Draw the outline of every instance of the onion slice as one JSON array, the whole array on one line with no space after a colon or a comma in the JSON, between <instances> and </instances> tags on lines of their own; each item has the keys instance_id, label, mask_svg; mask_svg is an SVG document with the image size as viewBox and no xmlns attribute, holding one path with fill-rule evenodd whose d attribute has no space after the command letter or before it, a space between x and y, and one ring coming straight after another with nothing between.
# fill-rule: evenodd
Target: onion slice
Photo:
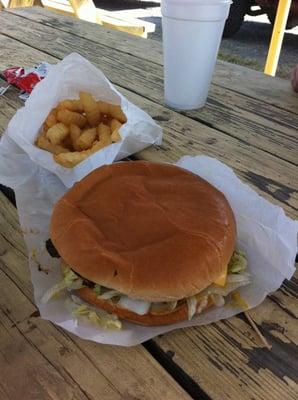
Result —
<instances>
[{"instance_id":1,"label":"onion slice","mask_svg":"<svg viewBox=\"0 0 298 400\"><path fill-rule=\"evenodd\" d=\"M139 315L143 315L147 314L150 308L150 302L148 302L140 300L133 299L127 296L122 296L117 304L121 307L129 310L134 312Z\"/></svg>"},{"instance_id":2,"label":"onion slice","mask_svg":"<svg viewBox=\"0 0 298 400\"><path fill-rule=\"evenodd\" d=\"M195 314L196 313L197 303L197 298L195 296L191 296L186 299L187 300L188 312L188 320L191 320Z\"/></svg>"}]
</instances>

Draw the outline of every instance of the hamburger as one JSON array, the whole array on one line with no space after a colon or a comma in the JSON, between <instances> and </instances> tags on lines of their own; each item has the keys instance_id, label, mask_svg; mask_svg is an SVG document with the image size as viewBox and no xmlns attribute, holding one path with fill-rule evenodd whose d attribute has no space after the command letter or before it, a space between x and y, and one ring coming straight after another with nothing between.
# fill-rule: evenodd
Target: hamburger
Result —
<instances>
[{"instance_id":1,"label":"hamburger","mask_svg":"<svg viewBox=\"0 0 298 400\"><path fill-rule=\"evenodd\" d=\"M71 188L55 205L51 219L50 230L51 239L62 260L63 281L45 294L42 301L47 302L58 290L67 288L82 304L79 309L85 316L88 303L95 310L102 310L121 319L147 326L171 324L190 319L212 307L219 307L224 305L228 295L239 287L249 283L249 275L245 272L246 264L245 254L236 249L236 225L233 212L225 196L208 182L196 175L177 166L143 161L128 161L101 167L95 170Z\"/></svg>"}]
</instances>

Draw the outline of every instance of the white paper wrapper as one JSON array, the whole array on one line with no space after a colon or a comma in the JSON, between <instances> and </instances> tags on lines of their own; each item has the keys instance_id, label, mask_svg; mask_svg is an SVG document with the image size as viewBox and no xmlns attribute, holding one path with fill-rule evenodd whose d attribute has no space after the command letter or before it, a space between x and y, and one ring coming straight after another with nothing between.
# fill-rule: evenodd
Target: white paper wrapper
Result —
<instances>
[{"instance_id":1,"label":"white paper wrapper","mask_svg":"<svg viewBox=\"0 0 298 400\"><path fill-rule=\"evenodd\" d=\"M67 187L71 187L75 182L81 179L97 167L119 160L139 151L152 144L161 144L162 136L162 129L153 120L150 116L130 102L118 92L101 71L80 55L74 53L69 55L56 65L52 66L45 79L36 85L24 107L19 109L8 125L7 133L30 157L34 162L57 175ZM101 100L120 105L127 118L127 122L122 126L119 132L123 140L107 147L89 157L74 168L65 168L56 163L50 153L40 149L33 144L38 135L39 131L49 112L63 99L79 99L79 91L86 91L92 94L96 100Z\"/></svg>"},{"instance_id":2,"label":"white paper wrapper","mask_svg":"<svg viewBox=\"0 0 298 400\"><path fill-rule=\"evenodd\" d=\"M153 328L124 323L122 331L107 331L88 324L78 324L66 307L64 297L44 305L40 303L41 297L48 288L61 279L57 260L51 258L47 253L44 242L49 236L48 231L49 221L53 206L67 189L56 176L33 162L11 139L4 135L0 145L0 182L15 189L18 209L21 225L25 233L24 237L29 250L31 278L33 283L36 303L39 308L42 318L47 319L80 336L97 342L128 346L135 345L160 334L182 327L206 324L230 317L241 311L228 305L211 310L190 321L172 325ZM215 159L203 156L195 157L186 156L179 161L178 165L200 175L223 192L229 201L236 216L239 247L247 252L250 273L252 277L251 284L239 290L246 301L253 307L259 305L269 293L279 288L284 279L290 279L294 271L294 264L297 247L297 239L298 223L286 217L283 210L265 200L238 179L231 169ZM42 267L43 271L38 270L39 262Z\"/></svg>"}]
</instances>

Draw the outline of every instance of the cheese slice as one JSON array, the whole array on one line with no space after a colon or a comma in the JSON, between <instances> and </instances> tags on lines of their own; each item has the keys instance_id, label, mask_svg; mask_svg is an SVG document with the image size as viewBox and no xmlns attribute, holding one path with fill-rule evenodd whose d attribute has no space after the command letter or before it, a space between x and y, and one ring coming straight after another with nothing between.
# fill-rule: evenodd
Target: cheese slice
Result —
<instances>
[{"instance_id":1,"label":"cheese slice","mask_svg":"<svg viewBox=\"0 0 298 400\"><path fill-rule=\"evenodd\" d=\"M225 271L215 280L217 281L214 281L214 285L215 284L219 286L223 286L221 287L225 286L227 277L227 269L228 269L226 265Z\"/></svg>"}]
</instances>

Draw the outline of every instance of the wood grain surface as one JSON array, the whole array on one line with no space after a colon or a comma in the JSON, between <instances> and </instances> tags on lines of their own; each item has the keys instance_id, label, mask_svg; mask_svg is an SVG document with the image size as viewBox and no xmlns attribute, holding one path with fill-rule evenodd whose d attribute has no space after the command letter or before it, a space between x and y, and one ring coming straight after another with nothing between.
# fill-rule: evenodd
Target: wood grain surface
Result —
<instances>
[{"instance_id":1,"label":"wood grain surface","mask_svg":"<svg viewBox=\"0 0 298 400\"><path fill-rule=\"evenodd\" d=\"M164 335L142 346L129 349L99 345L78 338L37 317L27 265L27 257L13 205L0 192L0 300L1 310L0 369L5 371L6 382L0 384L0 398L23 398L54 399L58 398L91 399L177 399L190 398L178 385L179 382L194 399L294 400L298 397L297 376L298 366L297 279L286 282L280 290L273 294L259 307L251 311L251 315L263 334L273 346L272 351L265 349L243 315L205 327L185 329ZM151 147L139 153L135 157L156 161L175 161L184 154L207 154L217 158L234 168L239 177L272 202L283 207L289 216L297 218L297 158L298 98L289 89L287 82L224 63L218 64L207 105L202 111L179 113L163 106L161 57L159 44L97 27L36 8L0 13L0 70L12 65L31 66L43 60L54 63L72 51L77 51L103 70L120 91L130 100L148 112L164 129L164 140L161 147ZM11 89L0 100L0 132L4 132L9 120L22 103L17 97L17 90ZM22 382L22 366L26 371L26 381L32 385L11 383ZM177 384L164 369L176 379Z\"/></svg>"},{"instance_id":2,"label":"wood grain surface","mask_svg":"<svg viewBox=\"0 0 298 400\"><path fill-rule=\"evenodd\" d=\"M44 25L52 26L58 31L62 31L71 33L76 36L87 39L136 56L141 59L149 60L155 63L162 64L162 53L160 43L152 40L148 41L117 31L105 29L99 34L98 27L83 21L78 25L74 19L70 17L58 15L52 12L45 12L41 7L34 7L29 9L22 9L12 10L13 13L24 17L28 20L40 22ZM214 76L213 83L234 91L240 93L269 104L275 105L283 109L298 113L298 108L297 103L298 95L292 92L289 81L287 85L283 79L266 76L261 72L253 71L235 64L218 61Z\"/></svg>"},{"instance_id":3,"label":"wood grain surface","mask_svg":"<svg viewBox=\"0 0 298 400\"><path fill-rule=\"evenodd\" d=\"M129 90L116 84L117 88L133 102L149 113L164 129L164 136L163 145L158 148L147 148L137 156L153 161L176 161L185 154L193 155L206 154L217 158L234 168L244 180L253 185L255 189L277 204L283 206L285 210L290 216L294 216L298 207L297 195L298 179L295 165L279 158L244 141L233 137L190 117L186 117L155 102L143 96L136 94L134 87L134 80L130 75ZM0 34L0 47L10 49L0 57L0 70L8 65L13 56L14 62L26 66L42 61L55 62L57 58L42 52L9 37ZM94 64L102 67L101 58L95 60ZM112 60L110 66L107 70L112 68L113 62ZM35 40L32 33L31 41ZM38 43L39 34L35 39ZM263 137L259 135L259 142Z\"/></svg>"},{"instance_id":4,"label":"wood grain surface","mask_svg":"<svg viewBox=\"0 0 298 400\"><path fill-rule=\"evenodd\" d=\"M135 92L155 102L163 103L163 95L162 66L147 60L139 58L126 52L122 52L119 60L119 50L114 48L75 36L69 32L59 31L58 38L56 29L32 21L29 25L24 18L11 14L8 20L5 13L1 13L0 18L0 32L23 42L57 57L61 58L72 52L78 52L95 64L99 64L104 73L115 83L120 86L131 89ZM251 101L251 99L223 87L212 86L210 91L208 104L203 110L187 112L185 114L229 135L237 137L244 142L276 154L281 158L298 163L294 153L297 145L297 138L287 133L293 129L289 123L292 119L291 113L277 110L276 107L271 107L258 100ZM262 108L267 108L267 118L262 117ZM281 122L277 124L274 118L278 118ZM19 30L14 30L13 26L19 26Z\"/></svg>"}]
</instances>

